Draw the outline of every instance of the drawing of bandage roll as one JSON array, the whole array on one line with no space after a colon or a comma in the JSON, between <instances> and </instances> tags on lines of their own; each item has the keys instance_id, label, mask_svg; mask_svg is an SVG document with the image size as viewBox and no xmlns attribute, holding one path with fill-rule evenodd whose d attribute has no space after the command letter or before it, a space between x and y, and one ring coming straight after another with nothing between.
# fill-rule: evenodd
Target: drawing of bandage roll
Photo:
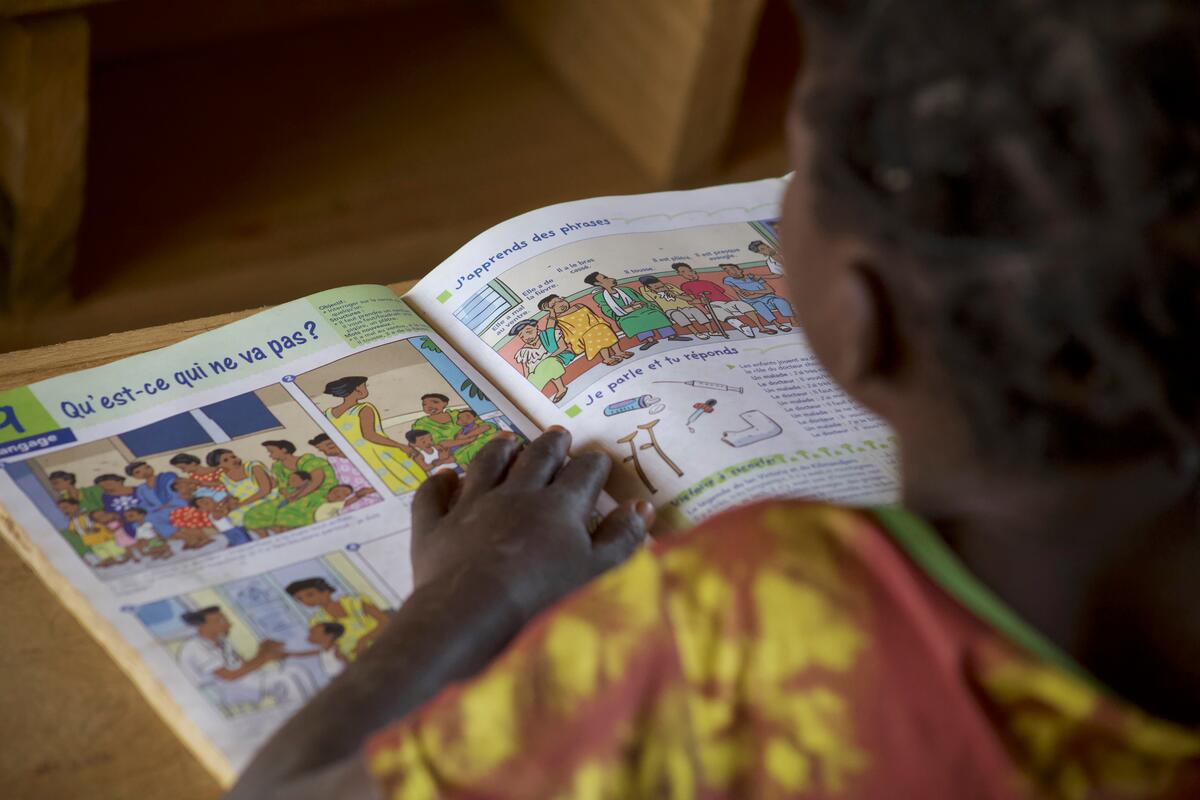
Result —
<instances>
[{"instance_id":1,"label":"drawing of bandage roll","mask_svg":"<svg viewBox=\"0 0 1200 800\"><path fill-rule=\"evenodd\" d=\"M781 426L763 412L758 410L751 410L739 414L740 418L747 424L746 428L722 432L721 440L733 447L744 447L779 435L782 431Z\"/></svg>"},{"instance_id":2,"label":"drawing of bandage roll","mask_svg":"<svg viewBox=\"0 0 1200 800\"><path fill-rule=\"evenodd\" d=\"M604 415L610 416L646 408L654 404L659 402L659 398L648 394L627 400L615 402L610 404L603 409Z\"/></svg>"}]
</instances>

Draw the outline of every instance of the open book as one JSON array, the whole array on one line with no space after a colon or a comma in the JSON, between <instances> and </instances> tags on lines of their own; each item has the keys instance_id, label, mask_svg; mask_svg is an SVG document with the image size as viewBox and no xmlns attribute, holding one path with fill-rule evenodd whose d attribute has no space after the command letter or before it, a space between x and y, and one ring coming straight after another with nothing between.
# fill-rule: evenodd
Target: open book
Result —
<instances>
[{"instance_id":1,"label":"open book","mask_svg":"<svg viewBox=\"0 0 1200 800\"><path fill-rule=\"evenodd\" d=\"M809 352L786 297L775 227L784 179L691 191L579 201L530 212L481 234L436 268L403 298L379 285L335 289L294 301L167 348L0 393L0 531L110 653L208 768L227 785L276 726L362 653L413 587L408 552L412 492L432 473L468 469L473 456L502 429L530 438L552 423L571 429L576 448L603 448L620 464L609 486L615 499L642 497L656 505L664 529L685 527L710 515L765 496L803 495L867 504L896 499L896 441L882 424L838 391Z\"/></svg>"}]
</instances>

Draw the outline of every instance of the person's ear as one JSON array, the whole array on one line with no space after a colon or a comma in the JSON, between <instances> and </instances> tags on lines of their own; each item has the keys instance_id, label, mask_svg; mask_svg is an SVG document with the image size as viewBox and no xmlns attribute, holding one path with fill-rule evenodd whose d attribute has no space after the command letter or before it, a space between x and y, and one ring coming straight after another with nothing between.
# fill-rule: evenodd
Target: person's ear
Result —
<instances>
[{"instance_id":1,"label":"person's ear","mask_svg":"<svg viewBox=\"0 0 1200 800\"><path fill-rule=\"evenodd\" d=\"M836 380L857 394L881 388L891 383L899 371L902 353L902 339L896 321L894 301L889 288L871 259L859 257L848 262L832 295L830 311L839 318L838 325L842 331L830 370Z\"/></svg>"}]
</instances>

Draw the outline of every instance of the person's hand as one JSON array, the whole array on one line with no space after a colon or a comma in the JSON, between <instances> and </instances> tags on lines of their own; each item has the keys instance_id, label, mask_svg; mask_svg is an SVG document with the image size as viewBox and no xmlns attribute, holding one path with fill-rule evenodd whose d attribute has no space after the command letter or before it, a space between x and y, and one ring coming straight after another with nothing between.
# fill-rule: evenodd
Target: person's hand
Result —
<instances>
[{"instance_id":1,"label":"person's hand","mask_svg":"<svg viewBox=\"0 0 1200 800\"><path fill-rule=\"evenodd\" d=\"M478 452L461 481L450 471L432 476L419 488L413 504L412 559L416 588L438 581L460 581L464 591L500 591L524 620L602 572L624 561L642 542L653 519L653 507L643 501L615 509L590 533L587 526L612 465L604 453L584 452L565 464L571 437L563 428L553 428L524 448L510 432L504 431Z\"/></svg>"},{"instance_id":2,"label":"person's hand","mask_svg":"<svg viewBox=\"0 0 1200 800\"><path fill-rule=\"evenodd\" d=\"M261 642L259 649L259 656L265 660L270 661L280 660L286 657L284 650L284 643L277 640L267 639Z\"/></svg>"}]
</instances>

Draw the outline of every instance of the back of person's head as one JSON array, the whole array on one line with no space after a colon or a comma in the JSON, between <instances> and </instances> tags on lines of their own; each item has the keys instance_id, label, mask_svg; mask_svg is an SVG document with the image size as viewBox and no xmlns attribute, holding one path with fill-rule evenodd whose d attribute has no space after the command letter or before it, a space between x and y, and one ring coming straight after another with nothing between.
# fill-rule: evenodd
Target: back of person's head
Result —
<instances>
[{"instance_id":1,"label":"back of person's head","mask_svg":"<svg viewBox=\"0 0 1200 800\"><path fill-rule=\"evenodd\" d=\"M1200 338L1200 4L1186 0L995 0L977 4L948 0L799 0L810 60L798 103L812 139L809 168L816 222L824 231L865 241L879 258L882 279L904 321L935 354L982 450L1063 460L1118 459L1156 450L1192 451L1200 434L1200 384L1191 373Z\"/></svg>"}]
</instances>

